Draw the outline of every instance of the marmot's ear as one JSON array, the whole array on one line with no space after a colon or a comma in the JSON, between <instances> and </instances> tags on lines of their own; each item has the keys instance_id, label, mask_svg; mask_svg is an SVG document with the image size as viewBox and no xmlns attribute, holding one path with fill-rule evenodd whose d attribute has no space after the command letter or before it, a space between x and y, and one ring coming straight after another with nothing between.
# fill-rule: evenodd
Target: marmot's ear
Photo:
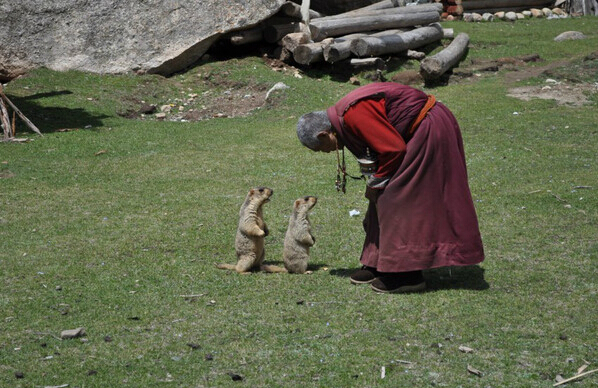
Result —
<instances>
[{"instance_id":1,"label":"marmot's ear","mask_svg":"<svg viewBox=\"0 0 598 388\"><path fill-rule=\"evenodd\" d=\"M253 190L255 189L250 189L249 194L252 195L253 195L255 191Z\"/></svg>"},{"instance_id":2,"label":"marmot's ear","mask_svg":"<svg viewBox=\"0 0 598 388\"><path fill-rule=\"evenodd\" d=\"M301 203L301 202L300 200L296 200L294 206L295 207L299 207Z\"/></svg>"}]
</instances>

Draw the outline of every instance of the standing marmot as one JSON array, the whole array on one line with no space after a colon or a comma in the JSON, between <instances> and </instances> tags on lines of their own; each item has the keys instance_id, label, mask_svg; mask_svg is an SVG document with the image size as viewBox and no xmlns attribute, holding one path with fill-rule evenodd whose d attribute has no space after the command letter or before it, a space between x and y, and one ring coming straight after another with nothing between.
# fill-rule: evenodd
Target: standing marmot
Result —
<instances>
[{"instance_id":1,"label":"standing marmot","mask_svg":"<svg viewBox=\"0 0 598 388\"><path fill-rule=\"evenodd\" d=\"M289 221L289 225L284 240L283 259L285 268L291 273L297 273L302 274L306 272L309 255L309 248L315 244L315 238L311 233L311 228L307 213L316 205L317 198L312 196L306 196L295 201L292 214Z\"/></svg>"},{"instance_id":2,"label":"standing marmot","mask_svg":"<svg viewBox=\"0 0 598 388\"><path fill-rule=\"evenodd\" d=\"M236 265L226 264L218 264L217 268L235 270L239 273L244 273L256 268L261 268L268 271L270 266L262 266L265 256L264 241L269 232L263 217L262 205L267 202L273 193L272 189L264 187L252 188L247 195L239 213L239 222L236 234L235 247L238 260Z\"/></svg>"}]
</instances>

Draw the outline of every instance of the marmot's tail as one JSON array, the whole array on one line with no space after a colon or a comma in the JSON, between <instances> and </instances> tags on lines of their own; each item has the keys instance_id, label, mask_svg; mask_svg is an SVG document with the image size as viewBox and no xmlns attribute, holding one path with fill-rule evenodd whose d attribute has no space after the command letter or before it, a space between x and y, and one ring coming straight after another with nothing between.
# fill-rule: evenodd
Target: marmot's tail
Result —
<instances>
[{"instance_id":1,"label":"marmot's tail","mask_svg":"<svg viewBox=\"0 0 598 388\"><path fill-rule=\"evenodd\" d=\"M270 273L286 273L288 272L286 268L281 267L273 265L261 265L260 268L263 271Z\"/></svg>"}]
</instances>

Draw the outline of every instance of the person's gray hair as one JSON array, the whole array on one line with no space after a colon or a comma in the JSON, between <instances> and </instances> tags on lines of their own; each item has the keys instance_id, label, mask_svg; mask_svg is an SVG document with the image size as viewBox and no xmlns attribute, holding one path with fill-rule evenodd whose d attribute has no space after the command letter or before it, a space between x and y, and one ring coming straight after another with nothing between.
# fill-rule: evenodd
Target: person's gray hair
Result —
<instances>
[{"instance_id":1,"label":"person's gray hair","mask_svg":"<svg viewBox=\"0 0 598 388\"><path fill-rule=\"evenodd\" d=\"M312 111L314 112L307 113L301 116L298 121L297 128L297 135L301 143L305 146L313 150L320 144L317 134L323 131L331 131L332 125L325 111Z\"/></svg>"}]
</instances>

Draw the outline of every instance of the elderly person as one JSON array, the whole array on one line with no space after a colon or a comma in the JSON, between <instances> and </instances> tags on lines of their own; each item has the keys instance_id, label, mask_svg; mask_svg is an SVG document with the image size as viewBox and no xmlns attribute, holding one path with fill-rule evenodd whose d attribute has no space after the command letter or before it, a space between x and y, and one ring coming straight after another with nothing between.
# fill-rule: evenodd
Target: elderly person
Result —
<instances>
[{"instance_id":1,"label":"elderly person","mask_svg":"<svg viewBox=\"0 0 598 388\"><path fill-rule=\"evenodd\" d=\"M371 84L357 88L325 111L316 111L302 115L297 124L297 134L302 144L313 151L332 152L346 147L355 157L375 159L376 163L373 173L366 181L366 197L370 200L363 224L366 235L360 260L363 267L350 276L352 284L370 284L374 291L384 293L414 292L424 290L426 286L422 270L440 267L474 265L484 260L484 254L477 219L468 183L463 143L458 123L448 108L423 92L408 86L390 82Z\"/></svg>"}]
</instances>

